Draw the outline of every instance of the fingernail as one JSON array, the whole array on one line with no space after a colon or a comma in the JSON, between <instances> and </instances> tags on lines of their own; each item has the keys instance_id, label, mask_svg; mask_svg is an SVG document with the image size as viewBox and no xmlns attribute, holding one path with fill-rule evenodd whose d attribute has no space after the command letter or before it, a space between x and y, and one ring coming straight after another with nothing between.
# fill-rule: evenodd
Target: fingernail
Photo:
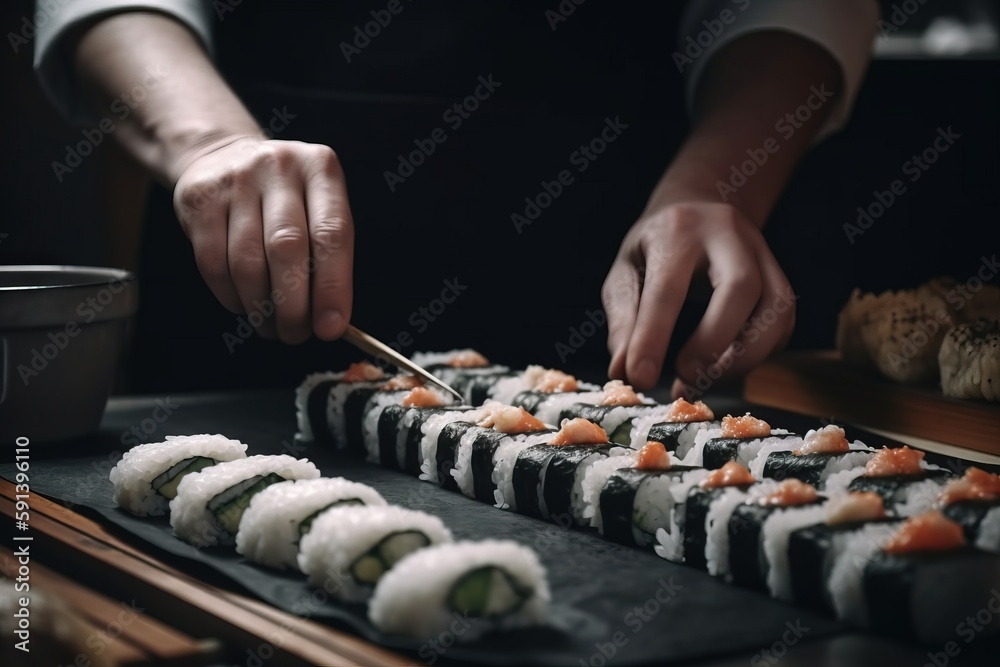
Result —
<instances>
[{"instance_id":1,"label":"fingernail","mask_svg":"<svg viewBox=\"0 0 1000 667\"><path fill-rule=\"evenodd\" d=\"M320 337L331 338L340 334L344 326L344 318L338 311L333 310L322 313L318 318L316 327L317 333Z\"/></svg>"}]
</instances>

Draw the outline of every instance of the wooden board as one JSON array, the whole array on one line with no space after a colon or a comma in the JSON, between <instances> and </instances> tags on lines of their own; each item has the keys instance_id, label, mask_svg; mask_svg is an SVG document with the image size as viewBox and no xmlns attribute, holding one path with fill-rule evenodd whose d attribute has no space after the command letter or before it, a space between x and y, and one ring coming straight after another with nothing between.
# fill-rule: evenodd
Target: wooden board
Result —
<instances>
[{"instance_id":1,"label":"wooden board","mask_svg":"<svg viewBox=\"0 0 1000 667\"><path fill-rule=\"evenodd\" d=\"M1000 405L946 398L938 389L900 385L865 373L842 362L837 351L789 352L761 365L746 378L743 394L748 401L811 415L938 441L1000 456Z\"/></svg>"}]
</instances>

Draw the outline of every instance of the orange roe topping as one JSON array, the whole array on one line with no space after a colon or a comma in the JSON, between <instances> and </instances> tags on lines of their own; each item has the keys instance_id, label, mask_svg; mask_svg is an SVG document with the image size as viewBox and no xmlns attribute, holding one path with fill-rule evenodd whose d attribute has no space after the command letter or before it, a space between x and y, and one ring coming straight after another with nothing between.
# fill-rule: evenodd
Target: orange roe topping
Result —
<instances>
[{"instance_id":1,"label":"orange roe topping","mask_svg":"<svg viewBox=\"0 0 1000 667\"><path fill-rule=\"evenodd\" d=\"M381 388L386 391L399 390L408 390L423 386L423 380L417 376L411 375L397 375L389 379Z\"/></svg>"},{"instance_id":2,"label":"orange roe topping","mask_svg":"<svg viewBox=\"0 0 1000 667\"><path fill-rule=\"evenodd\" d=\"M722 468L712 471L706 479L701 482L699 486L706 489L733 486L749 485L756 481L748 469L734 461L729 461Z\"/></svg>"},{"instance_id":3,"label":"orange roe topping","mask_svg":"<svg viewBox=\"0 0 1000 667\"><path fill-rule=\"evenodd\" d=\"M766 437L771 434L771 429L768 423L764 421L753 417L748 413L746 415L738 417L726 416L722 419L722 436L726 438L739 438Z\"/></svg>"},{"instance_id":4,"label":"orange roe topping","mask_svg":"<svg viewBox=\"0 0 1000 667\"><path fill-rule=\"evenodd\" d=\"M366 361L351 364L345 372L341 381L347 383L352 383L366 381L376 381L386 377L381 369Z\"/></svg>"},{"instance_id":5,"label":"orange roe topping","mask_svg":"<svg viewBox=\"0 0 1000 667\"><path fill-rule=\"evenodd\" d=\"M640 405L642 401L630 385L625 384L619 380L613 380L603 385L604 395L600 405L605 406L631 406Z\"/></svg>"},{"instance_id":6,"label":"orange roe topping","mask_svg":"<svg viewBox=\"0 0 1000 667\"><path fill-rule=\"evenodd\" d=\"M532 390L546 393L569 392L578 391L578 383L575 377L558 370L552 369L548 369L543 372L532 387Z\"/></svg>"},{"instance_id":7,"label":"orange roe topping","mask_svg":"<svg viewBox=\"0 0 1000 667\"><path fill-rule=\"evenodd\" d=\"M501 406L495 409L476 425L486 428L492 427L496 431L509 434L545 430L545 424L529 413L521 407Z\"/></svg>"},{"instance_id":8,"label":"orange roe topping","mask_svg":"<svg viewBox=\"0 0 1000 667\"><path fill-rule=\"evenodd\" d=\"M669 470L671 467L671 460L669 454L662 443L655 441L649 441L638 452L636 468L640 470Z\"/></svg>"},{"instance_id":9,"label":"orange roe topping","mask_svg":"<svg viewBox=\"0 0 1000 667\"><path fill-rule=\"evenodd\" d=\"M830 525L835 525L885 518L884 501L881 496L873 492L853 492L831 498L825 507L826 523Z\"/></svg>"},{"instance_id":10,"label":"orange roe topping","mask_svg":"<svg viewBox=\"0 0 1000 667\"><path fill-rule=\"evenodd\" d=\"M805 437L803 446L799 449L794 451L795 456L813 453L836 453L847 452L850 448L843 429L834 425L830 425L820 429L808 432Z\"/></svg>"},{"instance_id":11,"label":"orange roe topping","mask_svg":"<svg viewBox=\"0 0 1000 667\"><path fill-rule=\"evenodd\" d=\"M991 474L976 467L969 467L962 478L949 481L942 492L938 499L938 506L946 506L953 503L965 500L994 500L1000 497L1000 475Z\"/></svg>"},{"instance_id":12,"label":"orange roe topping","mask_svg":"<svg viewBox=\"0 0 1000 667\"><path fill-rule=\"evenodd\" d=\"M448 362L448 365L458 368L472 368L485 367L489 365L488 360L483 355L476 351L470 349L460 351L454 354Z\"/></svg>"},{"instance_id":13,"label":"orange roe topping","mask_svg":"<svg viewBox=\"0 0 1000 667\"><path fill-rule=\"evenodd\" d=\"M445 402L439 394L425 387L419 386L412 389L403 399L402 406L407 407L418 407L427 408L444 406Z\"/></svg>"},{"instance_id":14,"label":"orange roe topping","mask_svg":"<svg viewBox=\"0 0 1000 667\"><path fill-rule=\"evenodd\" d=\"M759 500L759 504L767 506L792 506L808 504L816 501L818 497L815 487L794 478L790 478L781 482L776 490Z\"/></svg>"},{"instance_id":15,"label":"orange roe topping","mask_svg":"<svg viewBox=\"0 0 1000 667\"><path fill-rule=\"evenodd\" d=\"M559 430L548 443L552 445L572 445L605 444L609 441L606 431L599 425L582 418L564 419Z\"/></svg>"},{"instance_id":16,"label":"orange roe topping","mask_svg":"<svg viewBox=\"0 0 1000 667\"><path fill-rule=\"evenodd\" d=\"M901 475L915 475L921 472L921 463L925 455L923 451L912 449L905 445L898 448L883 447L867 462L865 476L870 477L883 477Z\"/></svg>"},{"instance_id":17,"label":"orange roe topping","mask_svg":"<svg viewBox=\"0 0 1000 667\"><path fill-rule=\"evenodd\" d=\"M670 404L664 419L668 422L685 422L708 421L714 419L714 414L710 408L702 401L698 401L692 404L681 397Z\"/></svg>"},{"instance_id":18,"label":"orange roe topping","mask_svg":"<svg viewBox=\"0 0 1000 667\"><path fill-rule=\"evenodd\" d=\"M909 518L883 547L883 551L890 554L896 554L926 551L943 551L956 549L966 544L962 527L957 523L946 518L940 511L934 510Z\"/></svg>"}]
</instances>

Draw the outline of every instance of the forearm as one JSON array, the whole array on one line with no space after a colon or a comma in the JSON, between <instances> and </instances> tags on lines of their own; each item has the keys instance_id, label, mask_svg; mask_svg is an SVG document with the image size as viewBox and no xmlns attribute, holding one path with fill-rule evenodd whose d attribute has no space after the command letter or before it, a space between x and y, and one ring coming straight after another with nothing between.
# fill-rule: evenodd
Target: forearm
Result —
<instances>
[{"instance_id":1,"label":"forearm","mask_svg":"<svg viewBox=\"0 0 1000 667\"><path fill-rule=\"evenodd\" d=\"M765 32L746 36L725 47L710 63L696 92L694 128L654 192L648 208L653 209L696 196L705 201L725 202L733 205L757 225L762 226L797 164L814 140L832 111L843 87L841 72L836 62L824 49L805 39L785 33ZM810 111L796 117L796 110L803 106Z\"/></svg>"},{"instance_id":2,"label":"forearm","mask_svg":"<svg viewBox=\"0 0 1000 667\"><path fill-rule=\"evenodd\" d=\"M187 28L171 18L155 13L132 12L116 15L96 23L81 36L75 47L74 61L78 76L99 114L112 118L116 127L114 135L134 156L171 187L184 169L203 149L240 136L262 136L259 126L217 71L200 44ZM114 101L128 94L127 107Z\"/></svg>"}]
</instances>

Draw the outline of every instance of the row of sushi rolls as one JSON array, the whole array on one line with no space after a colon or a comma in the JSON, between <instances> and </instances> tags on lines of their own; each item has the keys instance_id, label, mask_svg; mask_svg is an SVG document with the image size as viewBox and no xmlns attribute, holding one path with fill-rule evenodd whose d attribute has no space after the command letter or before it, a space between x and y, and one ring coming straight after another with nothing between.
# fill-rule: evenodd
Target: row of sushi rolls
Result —
<instances>
[{"instance_id":1,"label":"row of sushi rolls","mask_svg":"<svg viewBox=\"0 0 1000 667\"><path fill-rule=\"evenodd\" d=\"M558 370L532 366L520 371L492 364L474 350L416 354L413 359L464 395L464 403L411 375L387 376L378 366L360 361L344 371L310 374L296 392L298 439L332 447L509 511L595 531L611 541L653 550L659 556L784 600L823 609L853 623L902 636L931 641L954 634L954 621L982 607L1000 584L1000 477L973 466L960 472L926 462L922 451L908 447L878 448L846 439L844 430L833 424L798 435L747 414L718 416L702 401L658 404L619 381L594 386ZM460 639L470 640L490 632L548 623L551 596L544 568L531 548L506 540L458 541L436 515L388 504L374 488L342 478L324 478L312 462L285 455L247 455L247 445L220 435L187 435L131 448L111 472L116 504L139 517L168 514L175 536L199 547L229 545L248 560L270 568L297 570L338 600L366 603L369 620L382 632L427 640L448 629L456 612L481 620Z\"/></svg>"}]
</instances>

